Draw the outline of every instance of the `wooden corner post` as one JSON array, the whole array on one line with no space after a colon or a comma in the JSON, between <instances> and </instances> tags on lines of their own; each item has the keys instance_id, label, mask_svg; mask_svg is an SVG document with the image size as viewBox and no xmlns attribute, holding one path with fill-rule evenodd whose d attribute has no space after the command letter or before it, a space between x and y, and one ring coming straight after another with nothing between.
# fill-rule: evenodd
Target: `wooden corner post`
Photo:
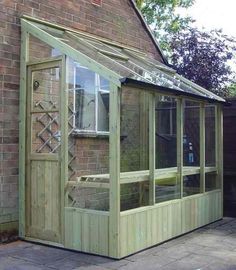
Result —
<instances>
[{"instance_id":1,"label":"wooden corner post","mask_svg":"<svg viewBox=\"0 0 236 270\"><path fill-rule=\"evenodd\" d=\"M60 201L61 207L61 241L63 245L64 243L65 239L65 208L67 201L67 193L65 193L65 187L67 183L68 179L68 93L66 81L66 74L67 70L66 63L66 57L67 56L63 55L60 68L61 81L60 90L60 116L61 142L60 165L61 163L60 169L61 169L60 173L61 187L61 203Z\"/></svg>"},{"instance_id":2,"label":"wooden corner post","mask_svg":"<svg viewBox=\"0 0 236 270\"><path fill-rule=\"evenodd\" d=\"M25 150L26 142L25 144L26 136L26 93L27 77L26 79L27 69L26 64L28 60L29 33L22 29L21 34L21 45L20 68L20 106L19 137L19 236L24 238L25 234L25 176L26 178L25 169Z\"/></svg>"},{"instance_id":3,"label":"wooden corner post","mask_svg":"<svg viewBox=\"0 0 236 270\"><path fill-rule=\"evenodd\" d=\"M120 109L121 89L114 84L110 82L109 118L109 130L110 134L109 141L109 160L110 180L110 184L109 203L110 207L109 212L109 256L115 258L119 258L120 250L120 242L119 244L120 236L120 175Z\"/></svg>"}]
</instances>

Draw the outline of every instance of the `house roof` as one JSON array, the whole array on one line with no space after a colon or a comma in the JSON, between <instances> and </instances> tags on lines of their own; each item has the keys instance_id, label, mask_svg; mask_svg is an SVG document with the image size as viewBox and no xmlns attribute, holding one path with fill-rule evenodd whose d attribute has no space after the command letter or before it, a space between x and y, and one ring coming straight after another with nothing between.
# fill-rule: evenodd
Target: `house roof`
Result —
<instances>
[{"instance_id":1,"label":"house roof","mask_svg":"<svg viewBox=\"0 0 236 270\"><path fill-rule=\"evenodd\" d=\"M153 91L158 90L167 94L171 94L194 97L200 99L215 102L225 103L224 99L201 87L177 74L175 70L139 51L129 48L117 43L113 43L92 37L83 33L61 26L57 26L37 20L24 17L21 22L24 29L33 35L39 38L54 48L58 49L59 53L67 55L82 65L101 75L118 86L122 84L130 84L142 87Z\"/></svg>"},{"instance_id":2,"label":"house roof","mask_svg":"<svg viewBox=\"0 0 236 270\"><path fill-rule=\"evenodd\" d=\"M147 23L145 19L137 6L135 0L130 0L131 4L133 7L143 26L146 30L148 34L153 42L163 61L166 65L169 65L168 61L163 52L160 46L151 29Z\"/></svg>"}]
</instances>

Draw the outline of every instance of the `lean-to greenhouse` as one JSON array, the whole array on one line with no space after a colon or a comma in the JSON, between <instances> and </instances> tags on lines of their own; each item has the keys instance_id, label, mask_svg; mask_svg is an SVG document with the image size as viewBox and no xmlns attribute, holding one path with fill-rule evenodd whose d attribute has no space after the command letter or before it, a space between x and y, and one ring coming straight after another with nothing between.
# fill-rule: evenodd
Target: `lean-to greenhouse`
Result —
<instances>
[{"instance_id":1,"label":"lean-to greenhouse","mask_svg":"<svg viewBox=\"0 0 236 270\"><path fill-rule=\"evenodd\" d=\"M116 258L120 258L165 241L222 218L222 107L225 101L221 98L182 77L169 67L138 50L131 48L67 28L27 17L23 17L21 21L22 33L21 59L20 150L20 234L22 238L85 252Z\"/></svg>"}]
</instances>

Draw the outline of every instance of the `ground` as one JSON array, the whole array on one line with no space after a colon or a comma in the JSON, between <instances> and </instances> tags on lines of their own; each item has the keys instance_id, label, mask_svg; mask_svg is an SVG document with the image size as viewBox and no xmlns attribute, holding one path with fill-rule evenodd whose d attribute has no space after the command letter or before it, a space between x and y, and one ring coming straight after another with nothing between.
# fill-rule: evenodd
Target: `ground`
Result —
<instances>
[{"instance_id":1,"label":"ground","mask_svg":"<svg viewBox=\"0 0 236 270\"><path fill-rule=\"evenodd\" d=\"M37 270L41 269L48 270L59 269L73 270L71 269L90 270L106 270L110 269L129 270L213 270L236 270L236 219L230 218L224 218L224 219L185 235L128 257L122 260L114 260L107 258L80 253L21 241L17 241L9 244L0 245L0 270Z\"/></svg>"}]
</instances>

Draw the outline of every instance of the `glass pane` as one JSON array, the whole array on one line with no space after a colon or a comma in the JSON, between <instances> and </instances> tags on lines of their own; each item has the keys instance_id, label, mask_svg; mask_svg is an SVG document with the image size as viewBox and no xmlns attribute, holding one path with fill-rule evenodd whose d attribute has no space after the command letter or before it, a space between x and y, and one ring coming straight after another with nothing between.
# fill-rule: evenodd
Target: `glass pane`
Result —
<instances>
[{"instance_id":1,"label":"glass pane","mask_svg":"<svg viewBox=\"0 0 236 270\"><path fill-rule=\"evenodd\" d=\"M161 96L157 95L156 98L156 168L158 169L162 168L177 167L177 155L176 122L176 99L166 96Z\"/></svg>"},{"instance_id":2,"label":"glass pane","mask_svg":"<svg viewBox=\"0 0 236 270\"><path fill-rule=\"evenodd\" d=\"M213 173L206 173L205 176L205 190L208 191L214 190L220 187L218 180L219 180L218 176L216 172L211 172Z\"/></svg>"},{"instance_id":3,"label":"glass pane","mask_svg":"<svg viewBox=\"0 0 236 270\"><path fill-rule=\"evenodd\" d=\"M147 181L138 183L122 184L120 193L121 191L120 203L121 211L123 211L148 205L149 203L149 183L150 182Z\"/></svg>"},{"instance_id":4,"label":"glass pane","mask_svg":"<svg viewBox=\"0 0 236 270\"><path fill-rule=\"evenodd\" d=\"M88 132L78 133L76 124L79 121L73 116L77 116L79 107L77 101L78 103L78 93L83 90L89 95L92 91L93 87L93 97L96 98L94 84L97 75L87 69L80 66L68 57L67 62L67 79L68 101L68 143L69 157L68 162L69 176L68 174L69 181L74 180L87 183L92 182L92 184L101 183L109 184L109 137L97 137L93 135L93 138ZM74 207L83 208L106 211L109 211L109 190L104 188L86 187L80 187L72 185L69 190L69 205ZM86 82L88 80L94 81L93 83ZM95 116L95 111L93 107L93 112Z\"/></svg>"},{"instance_id":5,"label":"glass pane","mask_svg":"<svg viewBox=\"0 0 236 270\"><path fill-rule=\"evenodd\" d=\"M184 176L183 179L183 197L188 196L200 193L200 174L195 174L197 175L192 175Z\"/></svg>"},{"instance_id":6,"label":"glass pane","mask_svg":"<svg viewBox=\"0 0 236 270\"><path fill-rule=\"evenodd\" d=\"M68 31L58 31L57 33L53 33L50 29L46 30L47 32L90 58L91 58L105 67L121 76L155 84L156 85L166 87L186 93L217 100L224 101L222 98L216 96L202 88L198 87L179 76L173 71L169 72L158 62L147 56L142 57L143 53L133 53L130 51L125 49L121 46L116 46L108 45L101 41L94 40L91 38L85 38Z\"/></svg>"},{"instance_id":7,"label":"glass pane","mask_svg":"<svg viewBox=\"0 0 236 270\"><path fill-rule=\"evenodd\" d=\"M102 91L98 91L97 101L98 103L97 107L98 113L98 124L97 122L98 127L98 131L107 132L109 131L109 92Z\"/></svg>"},{"instance_id":8,"label":"glass pane","mask_svg":"<svg viewBox=\"0 0 236 270\"><path fill-rule=\"evenodd\" d=\"M85 133L109 132L109 81L83 66L69 58L67 67L68 71L67 80L68 86L71 93L70 96L74 98L74 103L73 107L74 113L74 122L76 130Z\"/></svg>"},{"instance_id":9,"label":"glass pane","mask_svg":"<svg viewBox=\"0 0 236 270\"><path fill-rule=\"evenodd\" d=\"M98 113L97 122L97 130L103 132L109 132L109 95L110 85L109 81L104 78L101 76L97 75L97 79L98 85L97 90L98 88L97 101L98 105L97 106L97 115Z\"/></svg>"},{"instance_id":10,"label":"glass pane","mask_svg":"<svg viewBox=\"0 0 236 270\"><path fill-rule=\"evenodd\" d=\"M60 94L60 80L59 67L54 68L44 69L32 72L32 108L33 112L37 111L41 113L32 113L31 117L32 129L32 146L31 148L33 153L58 153L60 146L61 133L60 129L59 112L51 112L51 110L59 110Z\"/></svg>"},{"instance_id":11,"label":"glass pane","mask_svg":"<svg viewBox=\"0 0 236 270\"><path fill-rule=\"evenodd\" d=\"M215 137L215 126L216 122L215 111L215 106L211 105L207 106L206 105L205 114L205 150L206 156L205 158L206 166L215 166L216 148L215 149L216 144Z\"/></svg>"},{"instance_id":12,"label":"glass pane","mask_svg":"<svg viewBox=\"0 0 236 270\"><path fill-rule=\"evenodd\" d=\"M105 77L99 76L100 82L100 89L103 90L109 91L110 89L110 85L109 81L104 78Z\"/></svg>"},{"instance_id":13,"label":"glass pane","mask_svg":"<svg viewBox=\"0 0 236 270\"><path fill-rule=\"evenodd\" d=\"M121 172L148 170L149 168L148 149L149 145L148 124L148 93L144 91L140 91L136 89L122 89L121 106Z\"/></svg>"},{"instance_id":14,"label":"glass pane","mask_svg":"<svg viewBox=\"0 0 236 270\"><path fill-rule=\"evenodd\" d=\"M156 200L155 198L156 203L175 199L180 198L180 184L176 175L175 177L171 177L167 178L159 179L156 180L155 191L155 192Z\"/></svg>"},{"instance_id":15,"label":"glass pane","mask_svg":"<svg viewBox=\"0 0 236 270\"><path fill-rule=\"evenodd\" d=\"M60 85L59 70L59 66L58 68L42 69L44 70L34 71L32 73L32 84L33 100L32 109L35 111L54 110L59 109L59 93Z\"/></svg>"},{"instance_id":16,"label":"glass pane","mask_svg":"<svg viewBox=\"0 0 236 270\"><path fill-rule=\"evenodd\" d=\"M84 188L80 187L76 187L70 188L69 193L72 202L70 205L77 208L83 208L96 210L103 211L109 211L109 191L108 189Z\"/></svg>"},{"instance_id":17,"label":"glass pane","mask_svg":"<svg viewBox=\"0 0 236 270\"><path fill-rule=\"evenodd\" d=\"M75 81L70 83L73 86L75 102L75 124L77 129L84 131L96 131L96 121L95 112L96 108L95 77L95 73L84 67L79 65L78 63L74 63L74 77L71 78ZM72 91L72 89L69 90Z\"/></svg>"},{"instance_id":18,"label":"glass pane","mask_svg":"<svg viewBox=\"0 0 236 270\"><path fill-rule=\"evenodd\" d=\"M200 166L200 108L199 103L191 101L185 101L184 108L184 128L183 149L184 158L183 162L184 166Z\"/></svg>"},{"instance_id":19,"label":"glass pane","mask_svg":"<svg viewBox=\"0 0 236 270\"><path fill-rule=\"evenodd\" d=\"M37 38L31 35L29 35L29 61L43 60L41 59L43 59L61 55L61 52L58 50L54 48Z\"/></svg>"}]
</instances>

